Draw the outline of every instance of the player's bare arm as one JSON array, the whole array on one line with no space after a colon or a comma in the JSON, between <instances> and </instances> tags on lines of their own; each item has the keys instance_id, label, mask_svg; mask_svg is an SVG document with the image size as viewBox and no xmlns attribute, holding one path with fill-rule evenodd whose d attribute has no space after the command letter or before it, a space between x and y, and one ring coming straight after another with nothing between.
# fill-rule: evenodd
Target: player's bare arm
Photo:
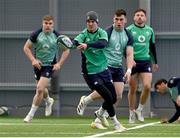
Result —
<instances>
[{"instance_id":1,"label":"player's bare arm","mask_svg":"<svg viewBox=\"0 0 180 138\"><path fill-rule=\"evenodd\" d=\"M30 40L27 40L24 46L24 51L25 53L32 63L32 66L37 67L35 68L41 69L41 62L35 58L31 50L32 48L32 42L31 44Z\"/></svg>"},{"instance_id":2,"label":"player's bare arm","mask_svg":"<svg viewBox=\"0 0 180 138\"><path fill-rule=\"evenodd\" d=\"M59 60L55 65L54 63L53 70L53 71L57 71L60 70L61 66L62 66L69 55L70 54L70 50L69 49L65 49L62 54Z\"/></svg>"}]
</instances>

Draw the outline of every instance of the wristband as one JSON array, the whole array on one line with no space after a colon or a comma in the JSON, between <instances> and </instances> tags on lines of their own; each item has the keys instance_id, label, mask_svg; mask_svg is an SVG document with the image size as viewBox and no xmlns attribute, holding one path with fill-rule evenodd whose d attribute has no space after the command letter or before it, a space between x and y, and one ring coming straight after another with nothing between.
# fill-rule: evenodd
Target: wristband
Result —
<instances>
[{"instance_id":1,"label":"wristband","mask_svg":"<svg viewBox=\"0 0 180 138\"><path fill-rule=\"evenodd\" d=\"M129 72L131 75L132 70L129 68L128 67L127 72Z\"/></svg>"}]
</instances>

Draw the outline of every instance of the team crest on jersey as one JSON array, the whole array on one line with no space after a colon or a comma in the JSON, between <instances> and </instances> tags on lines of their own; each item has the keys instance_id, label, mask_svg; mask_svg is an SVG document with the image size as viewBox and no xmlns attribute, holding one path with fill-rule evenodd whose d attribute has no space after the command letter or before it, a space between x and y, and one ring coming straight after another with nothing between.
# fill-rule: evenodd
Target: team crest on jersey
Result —
<instances>
[{"instance_id":1,"label":"team crest on jersey","mask_svg":"<svg viewBox=\"0 0 180 138\"><path fill-rule=\"evenodd\" d=\"M43 46L44 49L48 49L49 47L50 46L46 44L44 45Z\"/></svg>"},{"instance_id":2,"label":"team crest on jersey","mask_svg":"<svg viewBox=\"0 0 180 138\"><path fill-rule=\"evenodd\" d=\"M90 38L87 38L86 41L89 42L90 40Z\"/></svg>"},{"instance_id":3,"label":"team crest on jersey","mask_svg":"<svg viewBox=\"0 0 180 138\"><path fill-rule=\"evenodd\" d=\"M151 72L151 67L148 67L148 71Z\"/></svg>"},{"instance_id":4,"label":"team crest on jersey","mask_svg":"<svg viewBox=\"0 0 180 138\"><path fill-rule=\"evenodd\" d=\"M147 30L146 35L149 36L150 34L149 30L148 32Z\"/></svg>"},{"instance_id":5,"label":"team crest on jersey","mask_svg":"<svg viewBox=\"0 0 180 138\"><path fill-rule=\"evenodd\" d=\"M138 37L138 41L142 43L145 42L145 36L141 35Z\"/></svg>"}]
</instances>

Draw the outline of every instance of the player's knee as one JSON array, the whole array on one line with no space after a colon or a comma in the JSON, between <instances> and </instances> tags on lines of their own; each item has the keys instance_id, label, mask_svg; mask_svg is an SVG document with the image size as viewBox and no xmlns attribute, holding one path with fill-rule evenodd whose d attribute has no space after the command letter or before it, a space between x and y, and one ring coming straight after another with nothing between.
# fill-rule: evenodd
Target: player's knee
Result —
<instances>
[{"instance_id":1,"label":"player's knee","mask_svg":"<svg viewBox=\"0 0 180 138\"><path fill-rule=\"evenodd\" d=\"M145 93L146 92L150 92L151 88L151 86L149 85L145 85L144 88Z\"/></svg>"},{"instance_id":2,"label":"player's knee","mask_svg":"<svg viewBox=\"0 0 180 138\"><path fill-rule=\"evenodd\" d=\"M40 86L37 86L36 89L37 94L43 94L45 90L46 89Z\"/></svg>"},{"instance_id":3,"label":"player's knee","mask_svg":"<svg viewBox=\"0 0 180 138\"><path fill-rule=\"evenodd\" d=\"M117 100L117 96L115 92L114 95L112 92L110 96L111 98L110 99L112 100L112 104L115 104Z\"/></svg>"},{"instance_id":4,"label":"player's knee","mask_svg":"<svg viewBox=\"0 0 180 138\"><path fill-rule=\"evenodd\" d=\"M129 94L133 95L136 94L137 88L135 85L131 85L133 86L129 86Z\"/></svg>"},{"instance_id":5,"label":"player's knee","mask_svg":"<svg viewBox=\"0 0 180 138\"><path fill-rule=\"evenodd\" d=\"M109 91L105 86L105 85L99 83L95 85L95 87L96 91L100 94L107 103L113 104L113 101L114 99L112 95Z\"/></svg>"}]
</instances>

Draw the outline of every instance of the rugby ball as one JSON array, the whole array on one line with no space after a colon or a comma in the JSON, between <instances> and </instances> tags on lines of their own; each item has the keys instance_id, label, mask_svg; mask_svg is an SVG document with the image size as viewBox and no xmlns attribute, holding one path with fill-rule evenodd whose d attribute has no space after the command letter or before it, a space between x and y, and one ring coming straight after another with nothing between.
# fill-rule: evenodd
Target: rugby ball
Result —
<instances>
[{"instance_id":1,"label":"rugby ball","mask_svg":"<svg viewBox=\"0 0 180 138\"><path fill-rule=\"evenodd\" d=\"M60 48L65 49L69 49L73 48L73 44L71 40L68 36L64 35L59 35L61 36L58 36L57 40L57 44Z\"/></svg>"},{"instance_id":2,"label":"rugby ball","mask_svg":"<svg viewBox=\"0 0 180 138\"><path fill-rule=\"evenodd\" d=\"M9 109L7 107L3 106L1 106L0 109L0 116L4 116L9 115Z\"/></svg>"}]
</instances>

